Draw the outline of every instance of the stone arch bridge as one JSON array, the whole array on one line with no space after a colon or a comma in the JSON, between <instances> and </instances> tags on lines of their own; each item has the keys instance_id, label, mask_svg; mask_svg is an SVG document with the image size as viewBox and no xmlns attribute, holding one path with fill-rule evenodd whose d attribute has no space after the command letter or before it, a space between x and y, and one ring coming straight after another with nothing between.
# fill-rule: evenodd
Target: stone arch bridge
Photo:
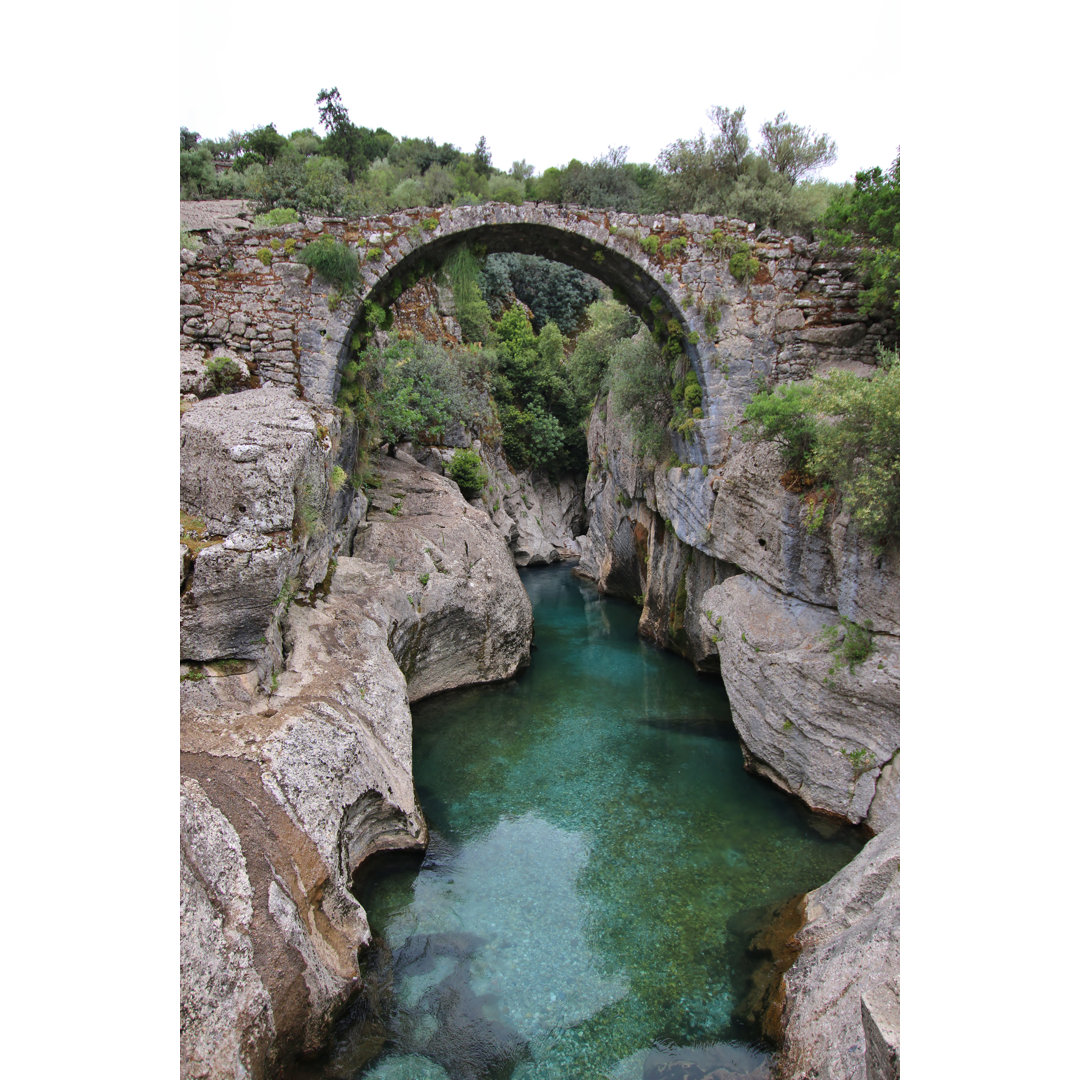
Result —
<instances>
[{"instance_id":1,"label":"stone arch bridge","mask_svg":"<svg viewBox=\"0 0 1080 1080\"><path fill-rule=\"evenodd\" d=\"M438 262L459 244L542 255L582 270L617 290L651 326L657 317L678 320L689 357L704 390L703 419L687 451L691 460L708 460L707 448L721 440L728 416L740 413L760 384L803 378L822 365L873 365L878 345L895 337L891 323L872 323L858 313L852 262L824 259L817 245L733 219L703 215L640 215L531 203L415 209L353 220L311 219L292 225L257 229L243 203L181 205L182 223L209 240L199 253L181 252L181 348L242 359L260 382L293 385L313 403L332 404L340 384L340 372L365 301L392 297L394 284L422 264ZM362 281L353 295L340 299L329 285L294 258L300 245L327 233L357 249ZM736 280L729 266L732 249L743 242L759 265L751 280Z\"/></svg>"}]
</instances>

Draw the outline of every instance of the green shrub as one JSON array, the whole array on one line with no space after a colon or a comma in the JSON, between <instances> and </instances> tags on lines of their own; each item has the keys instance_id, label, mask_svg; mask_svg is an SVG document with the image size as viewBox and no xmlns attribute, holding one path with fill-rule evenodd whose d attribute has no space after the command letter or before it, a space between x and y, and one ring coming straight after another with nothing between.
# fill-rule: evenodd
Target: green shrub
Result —
<instances>
[{"instance_id":1,"label":"green shrub","mask_svg":"<svg viewBox=\"0 0 1080 1080\"><path fill-rule=\"evenodd\" d=\"M678 236L663 245L661 249L663 254L666 258L670 258L685 251L688 245L688 239L684 236Z\"/></svg>"},{"instance_id":2,"label":"green shrub","mask_svg":"<svg viewBox=\"0 0 1080 1080\"><path fill-rule=\"evenodd\" d=\"M257 214L254 219L254 224L258 227L280 226L286 224L297 223L300 218L296 209L288 207L276 207L265 213Z\"/></svg>"},{"instance_id":3,"label":"green shrub","mask_svg":"<svg viewBox=\"0 0 1080 1080\"><path fill-rule=\"evenodd\" d=\"M180 235L180 248L189 250L196 253L204 247L204 242L196 234L187 231L181 230Z\"/></svg>"},{"instance_id":4,"label":"green shrub","mask_svg":"<svg viewBox=\"0 0 1080 1080\"><path fill-rule=\"evenodd\" d=\"M465 499L473 499L482 492L488 480L488 476L480 457L475 451L458 448L447 466L447 474L458 485Z\"/></svg>"},{"instance_id":5,"label":"green shrub","mask_svg":"<svg viewBox=\"0 0 1080 1080\"><path fill-rule=\"evenodd\" d=\"M693 410L701 406L703 398L703 391L695 371L691 369L686 376L683 398L685 404L688 409Z\"/></svg>"},{"instance_id":6,"label":"green shrub","mask_svg":"<svg viewBox=\"0 0 1080 1080\"><path fill-rule=\"evenodd\" d=\"M486 343L491 330L491 312L481 292L481 264L467 245L459 245L448 256L443 264L442 271L450 285L454 297L455 315L461 328L463 341Z\"/></svg>"},{"instance_id":7,"label":"green shrub","mask_svg":"<svg viewBox=\"0 0 1080 1080\"><path fill-rule=\"evenodd\" d=\"M775 442L779 448L782 460L787 468L802 471L807 471L817 429L817 420L812 407L813 388L808 382L778 386L773 392L763 391L755 395L745 409L744 418L748 423L750 436L754 441L762 440Z\"/></svg>"},{"instance_id":8,"label":"green shrub","mask_svg":"<svg viewBox=\"0 0 1080 1080\"><path fill-rule=\"evenodd\" d=\"M235 360L227 357L217 357L206 363L205 370L210 379L215 394L228 394L242 389L247 380L248 374Z\"/></svg>"},{"instance_id":9,"label":"green shrub","mask_svg":"<svg viewBox=\"0 0 1080 1080\"><path fill-rule=\"evenodd\" d=\"M335 465L332 470L329 481L329 487L332 494L336 494L343 486L348 478L347 474L341 466Z\"/></svg>"},{"instance_id":10,"label":"green shrub","mask_svg":"<svg viewBox=\"0 0 1080 1080\"><path fill-rule=\"evenodd\" d=\"M346 244L330 236L323 236L305 246L297 258L300 262L310 267L331 285L336 285L343 294L351 292L359 279L359 267L356 252Z\"/></svg>"},{"instance_id":11,"label":"green shrub","mask_svg":"<svg viewBox=\"0 0 1080 1080\"><path fill-rule=\"evenodd\" d=\"M373 246L367 250L366 257L369 262L379 261L383 256L384 252L381 248Z\"/></svg>"},{"instance_id":12,"label":"green shrub","mask_svg":"<svg viewBox=\"0 0 1080 1080\"><path fill-rule=\"evenodd\" d=\"M641 334L633 338L617 341L611 361L612 377L612 405L616 413L627 421L636 449L647 461L656 462L663 447L664 432L672 411L670 379L659 348L651 337Z\"/></svg>"},{"instance_id":13,"label":"green shrub","mask_svg":"<svg viewBox=\"0 0 1080 1080\"><path fill-rule=\"evenodd\" d=\"M744 283L753 279L759 271L761 262L750 254L749 245L745 242L738 242L735 252L729 259L728 268L732 276L737 280Z\"/></svg>"},{"instance_id":14,"label":"green shrub","mask_svg":"<svg viewBox=\"0 0 1080 1080\"><path fill-rule=\"evenodd\" d=\"M655 256L659 250L660 244L659 237L650 235L640 239L640 244L643 250L650 256Z\"/></svg>"},{"instance_id":15,"label":"green shrub","mask_svg":"<svg viewBox=\"0 0 1080 1080\"><path fill-rule=\"evenodd\" d=\"M287 255L292 255L296 249L296 238L287 238L284 243L284 250Z\"/></svg>"},{"instance_id":16,"label":"green shrub","mask_svg":"<svg viewBox=\"0 0 1080 1080\"><path fill-rule=\"evenodd\" d=\"M898 354L882 350L878 370L869 380L850 372L834 371L807 382L780 387L772 393L761 391L749 403L744 414L752 438L776 442L785 465L814 479L820 485L832 485L861 533L879 547L900 535L900 370ZM819 526L824 514L824 499L819 492L807 521L811 528Z\"/></svg>"},{"instance_id":17,"label":"green shrub","mask_svg":"<svg viewBox=\"0 0 1080 1080\"><path fill-rule=\"evenodd\" d=\"M583 404L591 406L597 395L608 383L608 363L617 341L632 336L640 326L640 322L628 308L612 300L593 303L586 310L586 328L578 335L573 353L568 359L566 366L575 394Z\"/></svg>"},{"instance_id":18,"label":"green shrub","mask_svg":"<svg viewBox=\"0 0 1080 1080\"><path fill-rule=\"evenodd\" d=\"M439 219L434 217L426 217L420 223L420 227L425 231L433 231L438 227Z\"/></svg>"},{"instance_id":19,"label":"green shrub","mask_svg":"<svg viewBox=\"0 0 1080 1080\"><path fill-rule=\"evenodd\" d=\"M835 371L814 380L814 405L822 420L817 427L810 468L813 473L831 480L861 533L880 546L900 534L900 370L898 354L883 351L878 372L869 380L848 372Z\"/></svg>"},{"instance_id":20,"label":"green shrub","mask_svg":"<svg viewBox=\"0 0 1080 1080\"><path fill-rule=\"evenodd\" d=\"M272 254L270 248L264 247L257 250L256 257L266 266L270 266L272 259Z\"/></svg>"}]
</instances>

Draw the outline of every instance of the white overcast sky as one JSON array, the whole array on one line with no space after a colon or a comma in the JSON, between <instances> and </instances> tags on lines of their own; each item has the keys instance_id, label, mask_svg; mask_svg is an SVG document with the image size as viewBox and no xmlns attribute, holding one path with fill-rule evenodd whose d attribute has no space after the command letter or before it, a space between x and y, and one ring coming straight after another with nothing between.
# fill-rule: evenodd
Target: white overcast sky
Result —
<instances>
[{"instance_id":1,"label":"white overcast sky","mask_svg":"<svg viewBox=\"0 0 1080 1080\"><path fill-rule=\"evenodd\" d=\"M867 166L890 164L901 141L900 6L894 2L840 0L827 6L786 0L770 3L678 2L637 5L606 0L519 5L489 0L336 5L321 28L295 5L275 12L275 4L189 0L183 7L182 23L200 30L183 54L179 123L212 139L272 122L283 135L306 126L320 130L315 100L318 90L336 85L354 123L472 149L483 134L499 169L523 158L539 171L575 158L589 162L613 146L626 145L632 162L653 162L664 145L710 127L706 112L712 105L747 106L747 129L756 144L761 123L784 109L792 121L830 135L838 145L838 161L821 175L841 182Z\"/></svg>"}]
</instances>

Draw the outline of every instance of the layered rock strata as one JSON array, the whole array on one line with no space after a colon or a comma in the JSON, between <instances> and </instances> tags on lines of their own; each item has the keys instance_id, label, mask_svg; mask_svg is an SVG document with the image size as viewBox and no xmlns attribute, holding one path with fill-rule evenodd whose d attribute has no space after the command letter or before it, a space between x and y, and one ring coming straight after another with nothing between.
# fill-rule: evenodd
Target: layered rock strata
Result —
<instances>
[{"instance_id":1,"label":"layered rock strata","mask_svg":"<svg viewBox=\"0 0 1080 1080\"><path fill-rule=\"evenodd\" d=\"M585 494L590 523L578 571L607 591L636 599L643 606L639 629L645 636L690 658L699 669L722 672L748 767L768 777L812 807L881 829L898 813L899 727L899 556L895 548L880 554L859 538L846 515L830 510L818 531L807 529L803 501L780 484L781 467L775 447L742 443L736 434L721 446L705 447L713 461L702 465L645 466L625 430L611 420L609 405L595 409L589 432L591 468ZM845 659L845 637L869 632L870 655L857 663Z\"/></svg>"},{"instance_id":2,"label":"layered rock strata","mask_svg":"<svg viewBox=\"0 0 1080 1080\"><path fill-rule=\"evenodd\" d=\"M358 950L371 941L365 913L348 888L359 866L378 851L424 847L427 832L412 783L410 700L467 683L507 678L529 659L531 606L499 534L483 511L464 502L454 484L405 458L383 459L371 504L346 486L334 492L333 465L342 449L333 418L284 390L269 388L199 402L183 416L182 470L188 544L182 548L181 819L181 1009L182 1076L211 1078L274 1076L295 1053L316 1051L324 1042L333 1016L359 988Z\"/></svg>"},{"instance_id":3,"label":"layered rock strata","mask_svg":"<svg viewBox=\"0 0 1080 1080\"><path fill-rule=\"evenodd\" d=\"M583 477L565 476L555 480L539 473L517 472L508 465L499 445L489 446L478 440L463 440L461 444L475 450L482 459L488 478L487 487L472 501L488 514L518 566L541 565L580 555L580 546L587 524L583 493ZM444 470L454 454L453 446L422 448L419 459L434 468Z\"/></svg>"}]
</instances>

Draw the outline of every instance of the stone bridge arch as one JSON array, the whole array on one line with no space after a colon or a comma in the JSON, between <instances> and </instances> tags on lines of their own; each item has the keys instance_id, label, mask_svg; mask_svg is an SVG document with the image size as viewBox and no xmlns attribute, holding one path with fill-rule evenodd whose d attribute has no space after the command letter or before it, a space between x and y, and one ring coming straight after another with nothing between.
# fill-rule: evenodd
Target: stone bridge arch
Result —
<instances>
[{"instance_id":1,"label":"stone bridge arch","mask_svg":"<svg viewBox=\"0 0 1080 1080\"><path fill-rule=\"evenodd\" d=\"M383 298L422 261L436 262L459 243L481 244L490 252L514 250L546 256L582 270L615 288L650 325L657 317L676 320L703 391L703 416L686 442L677 446L682 461L712 465L729 441L729 429L760 385L807 378L824 366L844 365L869 374L875 367L879 343L896 343L896 325L860 313L854 257L832 257L801 237L786 237L743 221L705 215L640 215L529 203L417 209L359 219L314 219L275 228L228 216L219 227L201 225L208 241L201 251L181 250L181 353L196 352L204 359L223 353L245 363L257 382L293 386L315 404L332 405L339 389L340 373L365 300ZM297 245L327 233L350 244L360 257L362 282L355 294L338 302L332 287L294 258ZM741 245L754 262L750 278L735 279L731 255Z\"/></svg>"},{"instance_id":2,"label":"stone bridge arch","mask_svg":"<svg viewBox=\"0 0 1080 1080\"><path fill-rule=\"evenodd\" d=\"M538 204L487 204L434 210L410 210L387 218L365 219L331 230L358 246L363 284L332 313L325 302L313 303L308 325L300 328L300 379L306 397L322 404L332 403L340 386L340 371L348 358L349 344L367 300L388 301L394 283L424 264L439 264L459 244L482 248L488 253L515 252L539 255L573 267L612 287L651 328L658 318L678 320L691 361L698 368L690 294L676 273L664 269L664 256L648 257L640 238L652 234L654 220L662 225L661 216L636 227L615 222L628 216ZM312 287L328 298L331 289L315 280Z\"/></svg>"}]
</instances>

